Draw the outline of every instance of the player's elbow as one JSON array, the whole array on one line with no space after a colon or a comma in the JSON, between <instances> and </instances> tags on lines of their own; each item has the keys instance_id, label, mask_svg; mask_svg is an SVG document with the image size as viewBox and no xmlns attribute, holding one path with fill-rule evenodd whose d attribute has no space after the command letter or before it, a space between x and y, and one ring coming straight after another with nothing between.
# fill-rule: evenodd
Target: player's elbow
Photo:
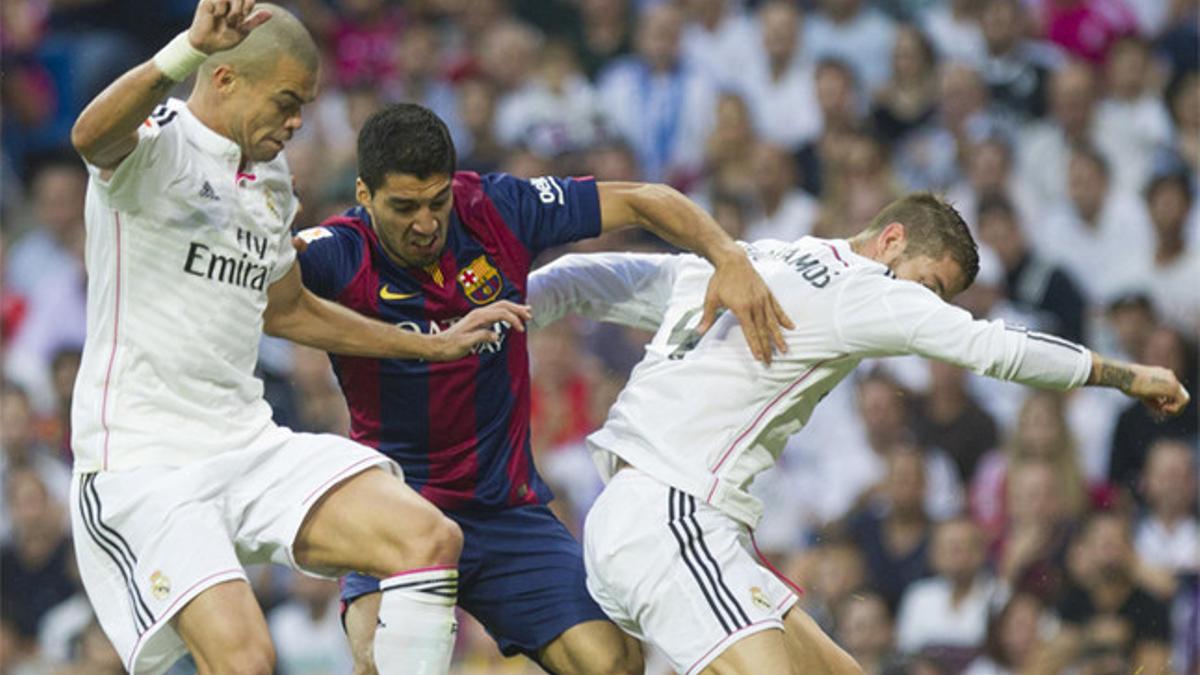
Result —
<instances>
[{"instance_id":1,"label":"player's elbow","mask_svg":"<svg viewBox=\"0 0 1200 675\"><path fill-rule=\"evenodd\" d=\"M95 155L96 147L98 140L98 136L88 123L85 117L81 115L76 121L72 127L70 134L70 140L72 145L75 149L82 157L90 162Z\"/></svg>"}]
</instances>

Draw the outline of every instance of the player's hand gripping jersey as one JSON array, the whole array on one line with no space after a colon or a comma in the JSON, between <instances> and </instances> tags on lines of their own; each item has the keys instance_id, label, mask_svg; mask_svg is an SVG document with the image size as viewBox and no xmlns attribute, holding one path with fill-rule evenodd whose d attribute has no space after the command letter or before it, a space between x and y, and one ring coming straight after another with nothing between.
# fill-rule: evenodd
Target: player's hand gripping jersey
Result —
<instances>
[{"instance_id":1,"label":"player's hand gripping jersey","mask_svg":"<svg viewBox=\"0 0 1200 675\"><path fill-rule=\"evenodd\" d=\"M106 180L93 165L86 198L88 295L87 337L75 390L72 420L76 472L127 469L148 464L181 465L248 444L271 424L271 413L254 372L268 287L286 273L295 259L289 228L297 208L284 155L237 172L241 155L237 145L203 125L180 100L169 99L139 128L136 148Z\"/></svg>"},{"instance_id":2,"label":"player's hand gripping jersey","mask_svg":"<svg viewBox=\"0 0 1200 675\"><path fill-rule=\"evenodd\" d=\"M316 293L364 314L428 335L445 329L472 309L502 299L524 303L530 263L544 249L600 234L599 202L594 181L544 177L526 181L507 176L457 172L452 183L454 203L444 251L437 265L422 269L399 267L384 253L366 211L358 207L300 234L309 244L300 258L305 285ZM461 360L446 363L330 356L350 407L353 439L375 447L402 465L407 482L442 509L491 508L548 502L552 495L533 468L529 443L530 382L525 333L505 330L502 341Z\"/></svg>"},{"instance_id":3,"label":"player's hand gripping jersey","mask_svg":"<svg viewBox=\"0 0 1200 675\"><path fill-rule=\"evenodd\" d=\"M725 313L703 338L695 334L711 266L695 256L567 256L535 274L532 301L539 322L570 311L641 326L657 326L657 332L602 428L587 439L604 478L612 477L619 457L660 481L705 500L746 525L755 527L763 506L745 490L754 477L777 461L787 439L805 424L818 402L864 358L908 354L937 358L997 378L1062 389L1084 385L1091 366L1090 352L1074 343L994 322L978 321L917 283L893 279L887 267L852 252L846 241L807 237L792 243L765 241L747 246L756 267L797 327L785 333L789 350L768 367L753 360L735 318Z\"/></svg>"}]
</instances>

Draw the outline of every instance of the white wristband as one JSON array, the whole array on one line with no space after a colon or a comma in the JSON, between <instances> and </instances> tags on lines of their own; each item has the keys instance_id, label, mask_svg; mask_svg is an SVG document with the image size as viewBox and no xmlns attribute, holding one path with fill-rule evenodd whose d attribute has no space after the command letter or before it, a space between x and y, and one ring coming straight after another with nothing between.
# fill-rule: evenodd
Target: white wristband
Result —
<instances>
[{"instance_id":1,"label":"white wristband","mask_svg":"<svg viewBox=\"0 0 1200 675\"><path fill-rule=\"evenodd\" d=\"M192 46L186 31L179 34L153 56L153 63L168 77L177 82L184 80L190 75L207 59L208 55Z\"/></svg>"}]
</instances>

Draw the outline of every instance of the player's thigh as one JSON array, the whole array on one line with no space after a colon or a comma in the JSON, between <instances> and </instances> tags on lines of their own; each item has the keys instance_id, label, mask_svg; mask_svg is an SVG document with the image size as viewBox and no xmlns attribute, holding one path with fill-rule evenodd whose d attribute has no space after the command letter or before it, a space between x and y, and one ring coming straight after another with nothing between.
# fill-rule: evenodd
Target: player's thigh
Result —
<instances>
[{"instance_id":1,"label":"player's thigh","mask_svg":"<svg viewBox=\"0 0 1200 675\"><path fill-rule=\"evenodd\" d=\"M832 640L816 623L811 617L797 606L793 606L784 618L786 642L789 657L795 673L821 673L835 675L862 675L863 671L853 658Z\"/></svg>"},{"instance_id":2,"label":"player's thigh","mask_svg":"<svg viewBox=\"0 0 1200 675\"><path fill-rule=\"evenodd\" d=\"M563 675L610 675L643 673L644 666L640 643L609 621L596 620L574 625L539 651L538 660L551 671Z\"/></svg>"},{"instance_id":3,"label":"player's thigh","mask_svg":"<svg viewBox=\"0 0 1200 675\"><path fill-rule=\"evenodd\" d=\"M231 580L208 588L187 603L174 619L174 627L188 648L196 662L200 674L215 673L228 673L269 675L273 672L275 657L267 625L251 587L243 580Z\"/></svg>"},{"instance_id":4,"label":"player's thigh","mask_svg":"<svg viewBox=\"0 0 1200 675\"><path fill-rule=\"evenodd\" d=\"M790 654L785 641L784 632L776 628L751 634L739 640L728 647L701 672L705 675L755 675L763 673L806 675L822 672L818 670L807 670L796 668L790 661Z\"/></svg>"},{"instance_id":5,"label":"player's thigh","mask_svg":"<svg viewBox=\"0 0 1200 675\"><path fill-rule=\"evenodd\" d=\"M456 524L399 479L384 470L370 469L349 478L326 493L307 515L297 535L294 547L297 562L304 568L312 570L351 570L384 578L405 569L434 564L455 564L461 549L461 533Z\"/></svg>"},{"instance_id":6,"label":"player's thigh","mask_svg":"<svg viewBox=\"0 0 1200 675\"><path fill-rule=\"evenodd\" d=\"M354 675L377 675L373 657L373 643L378 617L381 597L381 593L375 592L355 598L348 606L344 616L344 623L354 662Z\"/></svg>"}]
</instances>

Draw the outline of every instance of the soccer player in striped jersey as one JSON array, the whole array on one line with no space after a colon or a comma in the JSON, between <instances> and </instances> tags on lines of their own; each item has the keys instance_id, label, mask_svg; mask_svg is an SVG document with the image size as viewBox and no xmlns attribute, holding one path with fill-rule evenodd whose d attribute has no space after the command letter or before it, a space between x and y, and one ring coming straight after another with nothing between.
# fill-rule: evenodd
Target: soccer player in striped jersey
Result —
<instances>
[{"instance_id":1,"label":"soccer player in striped jersey","mask_svg":"<svg viewBox=\"0 0 1200 675\"><path fill-rule=\"evenodd\" d=\"M820 400L865 358L913 354L946 361L988 376L1045 388L1068 389L1087 385L1117 388L1163 414L1178 414L1190 397L1168 369L1112 361L1067 340L992 321L978 321L947 301L971 284L979 264L975 245L963 221L953 208L930 194L914 194L886 206L864 232L849 240L801 239L794 242L764 241L746 245L753 262L797 325L784 333L790 348L769 366L747 359L741 327L733 316L723 315L704 336L695 331L710 267L695 256L604 254L565 256L532 275L530 297L538 324L572 311L658 331L603 426L587 441L607 486L588 515L584 536L589 590L608 615L628 632L661 648L679 673L856 673L860 668L795 605L796 593L757 558L751 535L764 506L746 490L755 477L775 463L789 436L801 429Z\"/></svg>"},{"instance_id":2,"label":"soccer player in striped jersey","mask_svg":"<svg viewBox=\"0 0 1200 675\"><path fill-rule=\"evenodd\" d=\"M747 354L767 358L787 321L744 253L705 212L677 192L664 186L544 177L524 181L507 175L455 172L455 147L443 122L421 105L405 104L383 108L365 123L358 138L357 207L299 235L306 247L300 257L305 285L319 295L419 334L444 331L472 309L504 299L519 302L525 297L531 262L543 250L636 223L713 261L716 271L706 289L705 314L714 318L719 302L741 318L751 334ZM333 364L351 411L353 439L376 448L400 464L410 485L456 521L464 532L458 603L484 625L506 654L524 653L557 673L641 673L640 648L607 619L586 591L581 547L545 505L553 497L533 466L530 448L530 380L525 334L501 329L499 342L482 346L469 358L445 365L418 359L386 359L332 356ZM371 640L377 624L378 582L367 575L350 575L343 584L347 628L359 669L370 672Z\"/></svg>"},{"instance_id":3,"label":"soccer player in striped jersey","mask_svg":"<svg viewBox=\"0 0 1200 675\"><path fill-rule=\"evenodd\" d=\"M329 351L366 356L450 360L498 339L491 327L497 320L520 324L527 312L507 302L484 308L438 336L421 336L354 313L304 290L288 230L298 208L282 146L301 125L301 107L316 96L318 49L299 21L280 7L247 0L200 0L192 25L149 61L122 75L86 107L73 128L71 140L87 162L90 176L86 200L88 329L72 410L74 464L71 509L74 544L82 581L101 625L131 673L159 673L190 649L201 673L272 673L275 660L268 629L241 565L274 561L312 575L334 577L353 568L386 577L383 608L393 639L381 642L394 672L444 674L454 642L455 568L462 539L457 526L395 476L400 468L373 450L335 435L300 434L275 426L253 370L264 331ZM197 82L187 102L162 99L177 82L195 73Z\"/></svg>"}]
</instances>

